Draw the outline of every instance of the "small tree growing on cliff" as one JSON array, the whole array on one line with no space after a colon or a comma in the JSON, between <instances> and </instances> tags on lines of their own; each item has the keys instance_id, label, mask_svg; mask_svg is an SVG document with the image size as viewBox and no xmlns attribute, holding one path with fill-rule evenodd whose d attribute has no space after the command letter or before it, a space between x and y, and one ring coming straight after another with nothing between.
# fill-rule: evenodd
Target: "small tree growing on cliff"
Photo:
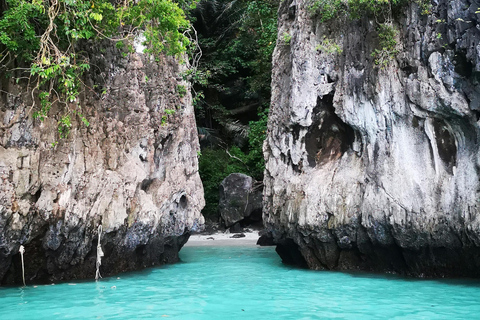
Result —
<instances>
[{"instance_id":1,"label":"small tree growing on cliff","mask_svg":"<svg viewBox=\"0 0 480 320\"><path fill-rule=\"evenodd\" d=\"M27 90L32 96L33 117L42 120L48 117L53 104L61 106L62 114L58 115L59 119L59 133L61 137L67 136L71 126L70 116L79 116L82 122L88 125L86 118L82 115L78 100L79 93L86 87L82 80L82 74L90 68L89 61L78 49L81 42L106 39L117 42L126 40L131 42L141 31L145 37L146 53L156 55L163 51L169 55L179 56L186 51L190 42L186 32L190 25L182 8L188 8L195 5L196 0L128 0L117 2L106 0L78 1L72 0L2 0L0 7L0 50L1 71L9 75L15 74L17 82L27 78ZM40 105L35 107L35 98L38 94ZM25 67L14 67L19 64Z\"/></svg>"},{"instance_id":2,"label":"small tree growing on cliff","mask_svg":"<svg viewBox=\"0 0 480 320\"><path fill-rule=\"evenodd\" d=\"M417 3L423 14L428 14L431 8L430 0L312 0L309 5L309 9L312 15L318 15L319 19L323 22L336 18L358 19L364 16L370 16L377 24L377 29L379 40L379 47L372 52L372 56L376 65L382 68L386 67L391 60L393 59L397 52L397 39L396 41L397 31L393 24L393 11L410 2Z\"/></svg>"}]
</instances>

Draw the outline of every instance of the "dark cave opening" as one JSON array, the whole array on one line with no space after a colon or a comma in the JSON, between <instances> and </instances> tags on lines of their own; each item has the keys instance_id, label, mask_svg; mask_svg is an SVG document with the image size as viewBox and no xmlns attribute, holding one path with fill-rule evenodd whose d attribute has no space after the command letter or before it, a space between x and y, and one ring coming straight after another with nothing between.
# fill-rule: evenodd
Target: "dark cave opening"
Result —
<instances>
[{"instance_id":1,"label":"dark cave opening","mask_svg":"<svg viewBox=\"0 0 480 320\"><path fill-rule=\"evenodd\" d=\"M446 165L448 171L451 175L453 172L453 168L456 164L456 159L457 149L455 139L448 126L444 121L436 118L433 122L433 126L435 131L436 142L439 155L442 160Z\"/></svg>"},{"instance_id":2,"label":"dark cave opening","mask_svg":"<svg viewBox=\"0 0 480 320\"><path fill-rule=\"evenodd\" d=\"M309 165L313 168L318 164L321 164L338 159L352 146L355 140L355 133L353 128L348 125L335 113L335 109L333 105L333 95L328 95L317 99L317 104L313 111L313 122L308 131L305 138L305 143Z\"/></svg>"},{"instance_id":3,"label":"dark cave opening","mask_svg":"<svg viewBox=\"0 0 480 320\"><path fill-rule=\"evenodd\" d=\"M302 254L298 245L291 239L287 238L288 239L283 239L277 242L276 250L277 254L281 257L283 263L286 264L302 268L307 268L308 266L306 261Z\"/></svg>"}]
</instances>

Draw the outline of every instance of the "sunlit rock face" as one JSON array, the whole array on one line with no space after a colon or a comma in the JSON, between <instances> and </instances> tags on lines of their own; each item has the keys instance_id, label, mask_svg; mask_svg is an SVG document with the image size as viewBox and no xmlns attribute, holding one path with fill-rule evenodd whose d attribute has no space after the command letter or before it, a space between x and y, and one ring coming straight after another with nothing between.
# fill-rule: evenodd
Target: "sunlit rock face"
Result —
<instances>
[{"instance_id":1,"label":"sunlit rock face","mask_svg":"<svg viewBox=\"0 0 480 320\"><path fill-rule=\"evenodd\" d=\"M394 15L398 51L384 69L376 66L372 54L379 44L376 22L366 18L354 21L337 19L324 23L310 13L305 0L282 1L279 12L279 38L274 55L273 88L267 139L264 146L266 161L264 200L264 221L278 243L293 240L287 248L298 250L309 267L315 269L357 269L392 272L418 276L480 276L480 202L479 186L480 48L479 1L432 1L431 13L427 15L413 2ZM343 51L328 50L329 43L338 45Z\"/></svg>"},{"instance_id":2,"label":"sunlit rock face","mask_svg":"<svg viewBox=\"0 0 480 320\"><path fill-rule=\"evenodd\" d=\"M197 153L199 149L197 133L190 93L180 96L178 86L189 87L181 78L184 67L174 59L165 57L156 61L140 53L130 53L126 56L114 48L94 49L90 54L91 69L85 80L85 91L80 98L81 110L91 124L87 127L77 118L67 139L58 139L56 116L52 116L44 122L33 120L29 108L33 104L21 83L3 80L0 107L0 118L2 126L0 133L0 283L21 283L19 245L25 246L25 276L27 283L94 277L98 235L98 227L102 225L101 244L104 254L100 271L104 275L177 261L179 248L188 240L189 232L203 228L204 220L200 213L204 205L202 185L198 173Z\"/></svg>"}]
</instances>

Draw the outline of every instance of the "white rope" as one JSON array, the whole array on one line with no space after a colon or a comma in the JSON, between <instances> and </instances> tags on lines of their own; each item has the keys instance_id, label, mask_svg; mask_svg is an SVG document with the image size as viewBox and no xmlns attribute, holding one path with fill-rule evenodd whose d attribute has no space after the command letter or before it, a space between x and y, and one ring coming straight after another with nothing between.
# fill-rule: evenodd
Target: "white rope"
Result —
<instances>
[{"instance_id":1,"label":"white rope","mask_svg":"<svg viewBox=\"0 0 480 320\"><path fill-rule=\"evenodd\" d=\"M98 230L98 235L97 252L96 267L96 271L95 280L97 280L103 277L101 277L99 268L101 264L101 259L104 255L103 251L102 250L100 242L101 242L102 227L103 226L99 225Z\"/></svg>"},{"instance_id":2,"label":"white rope","mask_svg":"<svg viewBox=\"0 0 480 320\"><path fill-rule=\"evenodd\" d=\"M22 272L23 285L26 286L25 282L24 267L24 260L23 255L25 251L24 246L22 245L20 245L19 252L21 255Z\"/></svg>"}]
</instances>

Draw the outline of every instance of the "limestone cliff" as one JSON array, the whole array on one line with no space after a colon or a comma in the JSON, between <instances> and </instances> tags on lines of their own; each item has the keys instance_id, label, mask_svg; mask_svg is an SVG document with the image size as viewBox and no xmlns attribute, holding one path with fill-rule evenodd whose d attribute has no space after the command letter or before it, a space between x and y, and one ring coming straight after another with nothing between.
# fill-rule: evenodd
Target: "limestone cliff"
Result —
<instances>
[{"instance_id":1,"label":"limestone cliff","mask_svg":"<svg viewBox=\"0 0 480 320\"><path fill-rule=\"evenodd\" d=\"M479 0L432 0L431 12L425 16L415 1L411 1L394 15L398 52L385 68L376 67L372 54L379 44L376 22L367 17L357 20L334 19L325 23L309 12L306 0L282 1L279 13L279 40L274 54L273 89L267 140L264 146L266 162L264 222L280 244L279 251L286 260L295 258L295 250L299 250L308 266L315 269L358 269L395 272L419 276L480 276L480 156L479 133L480 103L480 47ZM341 50L324 46L337 44Z\"/></svg>"},{"instance_id":2,"label":"limestone cliff","mask_svg":"<svg viewBox=\"0 0 480 320\"><path fill-rule=\"evenodd\" d=\"M202 229L204 220L200 213L204 205L202 185L198 173L197 154L199 147L190 93L179 95L178 85L188 87L180 75L184 68L173 58L164 57L157 61L140 53L121 54L116 48L94 48L90 54L91 70L86 79L86 90L79 101L90 123L89 127L77 123L67 139L59 140L57 136L57 120L53 116L42 122L31 118L29 95L23 93L24 86L4 79L1 89L0 116L2 123L0 134L0 283L21 283L19 246L23 244L25 248L26 283L94 277L99 224L103 227L101 243L105 255L102 260L101 275L110 275L117 272L176 261L178 251L187 240L191 230Z\"/></svg>"}]
</instances>

